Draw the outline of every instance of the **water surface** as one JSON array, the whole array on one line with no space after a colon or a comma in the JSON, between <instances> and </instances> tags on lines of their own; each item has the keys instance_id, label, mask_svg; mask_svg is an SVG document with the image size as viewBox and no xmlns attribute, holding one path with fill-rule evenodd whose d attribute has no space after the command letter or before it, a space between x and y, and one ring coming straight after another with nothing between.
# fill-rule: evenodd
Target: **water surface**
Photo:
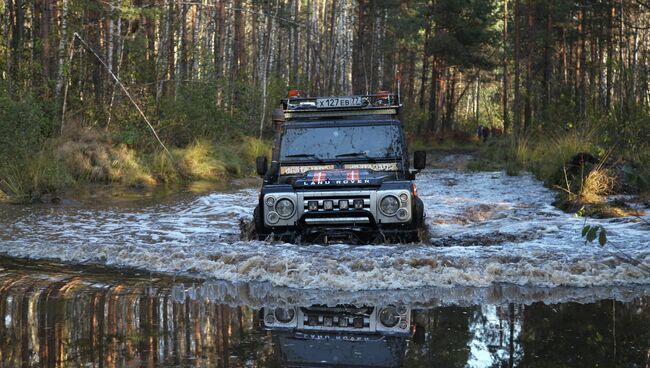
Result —
<instances>
[{"instance_id":1,"label":"water surface","mask_svg":"<svg viewBox=\"0 0 650 368\"><path fill-rule=\"evenodd\" d=\"M590 220L586 223L605 226L610 238L606 247L586 244L579 234L586 221L551 207L553 194L530 175L511 177L503 173L471 173L458 168L466 156L447 156L417 178L418 192L424 201L430 235L425 243L374 246L273 244L240 240L239 220L249 220L257 200L257 188L248 185L206 194L187 194L134 202L70 202L57 206L0 206L0 317L0 350L2 366L228 366L267 367L286 366L300 354L344 366L359 362L376 366L428 367L433 366L599 366L648 367L650 360L650 217ZM337 339L316 336L298 341L291 332L261 329L259 314L264 308L355 305L379 308L393 303L412 310L416 334L395 337L343 334Z\"/></svg>"}]
</instances>

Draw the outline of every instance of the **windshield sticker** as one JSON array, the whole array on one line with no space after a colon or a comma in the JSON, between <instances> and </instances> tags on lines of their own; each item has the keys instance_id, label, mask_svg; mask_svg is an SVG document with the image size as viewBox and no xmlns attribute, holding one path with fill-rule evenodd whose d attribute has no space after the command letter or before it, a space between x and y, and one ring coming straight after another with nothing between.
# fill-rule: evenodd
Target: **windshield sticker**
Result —
<instances>
[{"instance_id":1,"label":"windshield sticker","mask_svg":"<svg viewBox=\"0 0 650 368\"><path fill-rule=\"evenodd\" d=\"M345 169L368 169L376 171L398 171L398 163L372 163L374 164L366 163L360 164L345 164Z\"/></svg>"},{"instance_id":2,"label":"windshield sticker","mask_svg":"<svg viewBox=\"0 0 650 368\"><path fill-rule=\"evenodd\" d=\"M317 165L305 166L302 165L298 166L282 166L280 170L280 175L285 175L302 174L311 171L330 170L334 169L334 165Z\"/></svg>"},{"instance_id":3,"label":"windshield sticker","mask_svg":"<svg viewBox=\"0 0 650 368\"><path fill-rule=\"evenodd\" d=\"M296 184L300 186L323 186L334 185L367 185L372 184L372 182L368 171L362 172L356 170L339 170L315 171L307 173L306 178L301 180L297 180Z\"/></svg>"}]
</instances>

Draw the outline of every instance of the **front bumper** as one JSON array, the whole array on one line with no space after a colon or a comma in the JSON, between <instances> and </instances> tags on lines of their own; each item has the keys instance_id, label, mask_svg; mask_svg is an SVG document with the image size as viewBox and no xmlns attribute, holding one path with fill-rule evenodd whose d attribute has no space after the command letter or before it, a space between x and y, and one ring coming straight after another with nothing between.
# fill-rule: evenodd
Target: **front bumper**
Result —
<instances>
[{"instance_id":1,"label":"front bumper","mask_svg":"<svg viewBox=\"0 0 650 368\"><path fill-rule=\"evenodd\" d=\"M407 189L390 189L386 190L338 191L312 191L281 193L268 193L263 196L261 203L264 209L263 213L265 227L272 229L303 228L316 227L365 227L378 228L382 227L409 224L414 217L413 194ZM380 205L384 199L393 202L395 211L388 211ZM292 211L287 210L287 200L294 205ZM278 207L281 202L282 208Z\"/></svg>"}]
</instances>

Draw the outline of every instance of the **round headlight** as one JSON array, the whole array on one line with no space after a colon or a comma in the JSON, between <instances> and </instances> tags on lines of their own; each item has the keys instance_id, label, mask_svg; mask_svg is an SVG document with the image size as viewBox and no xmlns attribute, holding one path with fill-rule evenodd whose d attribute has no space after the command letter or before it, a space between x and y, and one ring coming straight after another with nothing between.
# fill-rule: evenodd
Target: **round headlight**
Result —
<instances>
[{"instance_id":1,"label":"round headlight","mask_svg":"<svg viewBox=\"0 0 650 368\"><path fill-rule=\"evenodd\" d=\"M277 308L274 313L275 317L279 322L283 323L287 323L293 320L295 313L294 309L291 309Z\"/></svg>"},{"instance_id":2,"label":"round headlight","mask_svg":"<svg viewBox=\"0 0 650 368\"><path fill-rule=\"evenodd\" d=\"M270 207L271 205L272 207L275 202L275 198L273 197L267 197L265 201L265 203Z\"/></svg>"},{"instance_id":3,"label":"round headlight","mask_svg":"<svg viewBox=\"0 0 650 368\"><path fill-rule=\"evenodd\" d=\"M399 314L394 306L389 306L382 309L379 314L380 322L386 327L390 328L394 327L399 323L400 319Z\"/></svg>"},{"instance_id":4,"label":"round headlight","mask_svg":"<svg viewBox=\"0 0 650 368\"><path fill-rule=\"evenodd\" d=\"M400 193L400 199L402 202L406 202L408 199L408 195L406 193L402 193L401 195Z\"/></svg>"},{"instance_id":5,"label":"round headlight","mask_svg":"<svg viewBox=\"0 0 650 368\"><path fill-rule=\"evenodd\" d=\"M275 208L277 213L283 218L287 218L291 216L293 214L295 206L294 206L293 202L288 199L284 198L286 199L282 199L277 202Z\"/></svg>"},{"instance_id":6,"label":"round headlight","mask_svg":"<svg viewBox=\"0 0 650 368\"><path fill-rule=\"evenodd\" d=\"M398 210L400 206L399 200L394 196L390 195L383 198L380 203L380 208L383 213L390 216L395 214Z\"/></svg>"}]
</instances>

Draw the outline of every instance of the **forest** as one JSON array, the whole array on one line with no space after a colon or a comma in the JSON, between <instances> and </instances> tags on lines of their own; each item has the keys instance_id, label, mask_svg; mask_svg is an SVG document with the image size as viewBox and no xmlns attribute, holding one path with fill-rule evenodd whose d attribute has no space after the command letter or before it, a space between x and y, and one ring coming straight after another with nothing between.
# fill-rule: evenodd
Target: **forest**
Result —
<instances>
[{"instance_id":1,"label":"forest","mask_svg":"<svg viewBox=\"0 0 650 368\"><path fill-rule=\"evenodd\" d=\"M1 0L0 11L0 196L34 199L83 182L114 182L136 187L247 174L255 156L269 151L270 112L289 89L299 89L303 95L348 95L400 89L404 107L402 119L415 147L431 148L444 140L476 145L475 131L478 125L503 128L505 138L490 142L477 166L505 163L509 172L529 168L550 185L564 182L557 170L577 153L588 152L602 162L617 163L637 191L648 192L650 177L650 3L646 0L482 0L264 0ZM578 192L586 184L581 180L577 189L567 183L565 191Z\"/></svg>"}]
</instances>

